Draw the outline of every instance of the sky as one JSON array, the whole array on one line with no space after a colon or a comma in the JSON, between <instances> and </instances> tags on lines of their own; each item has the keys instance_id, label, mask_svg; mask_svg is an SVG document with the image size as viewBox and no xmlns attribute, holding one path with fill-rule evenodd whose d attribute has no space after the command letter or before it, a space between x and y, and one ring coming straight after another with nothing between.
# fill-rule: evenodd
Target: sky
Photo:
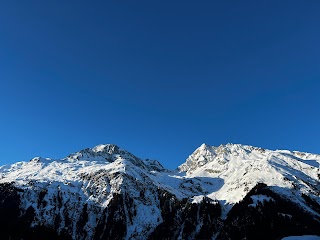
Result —
<instances>
[{"instance_id":1,"label":"sky","mask_svg":"<svg viewBox=\"0 0 320 240\"><path fill-rule=\"evenodd\" d=\"M271 149L285 149L319 153L320 127L320 0L222 1L65 1L18 1L1 1L0 6L0 165L29 160L36 156L60 158L82 149L105 143L114 143L141 158L157 159L166 167L172 169L183 163L188 156L203 143L216 146L228 143L241 143Z\"/></svg>"}]
</instances>

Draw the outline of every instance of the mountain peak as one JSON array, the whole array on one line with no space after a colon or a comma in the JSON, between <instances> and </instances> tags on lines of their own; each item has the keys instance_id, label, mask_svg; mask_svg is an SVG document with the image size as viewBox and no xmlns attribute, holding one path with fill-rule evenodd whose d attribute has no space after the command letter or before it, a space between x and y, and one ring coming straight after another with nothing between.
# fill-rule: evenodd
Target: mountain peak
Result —
<instances>
[{"instance_id":1,"label":"mountain peak","mask_svg":"<svg viewBox=\"0 0 320 240\"><path fill-rule=\"evenodd\" d=\"M114 144L101 144L91 148L86 148L72 154L67 157L67 159L79 160L98 161L102 161L113 162L118 159L136 159L137 157L127 151L122 149L118 146Z\"/></svg>"},{"instance_id":2,"label":"mountain peak","mask_svg":"<svg viewBox=\"0 0 320 240\"><path fill-rule=\"evenodd\" d=\"M207 144L204 143L199 147L187 158L186 162L178 167L178 170L182 172L187 171L191 171L208 163L211 159L215 158L216 154L213 148Z\"/></svg>"},{"instance_id":3,"label":"mountain peak","mask_svg":"<svg viewBox=\"0 0 320 240\"><path fill-rule=\"evenodd\" d=\"M148 160L150 159L143 160L137 157L131 153L125 150L114 144L100 144L92 148L87 148L79 151L68 156L67 159L74 161L82 160L87 161L96 161L102 163L112 163L116 161L125 161L125 165L130 163L136 166L144 169L148 169L158 171L163 171L164 169L162 165L158 161L154 160Z\"/></svg>"},{"instance_id":4,"label":"mountain peak","mask_svg":"<svg viewBox=\"0 0 320 240\"><path fill-rule=\"evenodd\" d=\"M198 149L207 149L212 147L210 145L206 143L202 143Z\"/></svg>"},{"instance_id":5,"label":"mountain peak","mask_svg":"<svg viewBox=\"0 0 320 240\"><path fill-rule=\"evenodd\" d=\"M113 144L102 144L98 145L92 148L92 151L97 153L100 152L105 152L111 154L117 154L119 153L119 149L120 149L117 145Z\"/></svg>"},{"instance_id":6,"label":"mountain peak","mask_svg":"<svg viewBox=\"0 0 320 240\"><path fill-rule=\"evenodd\" d=\"M197 169L211 162L219 163L219 165L223 165L230 160L236 158L246 159L250 158L251 154L254 152L261 155L261 154L266 155L269 151L262 148L255 147L248 145L236 144L232 143L222 144L218 146L211 146L205 143L204 143L199 147L187 158L186 162L179 166L178 168L181 172L185 172L192 173Z\"/></svg>"}]
</instances>

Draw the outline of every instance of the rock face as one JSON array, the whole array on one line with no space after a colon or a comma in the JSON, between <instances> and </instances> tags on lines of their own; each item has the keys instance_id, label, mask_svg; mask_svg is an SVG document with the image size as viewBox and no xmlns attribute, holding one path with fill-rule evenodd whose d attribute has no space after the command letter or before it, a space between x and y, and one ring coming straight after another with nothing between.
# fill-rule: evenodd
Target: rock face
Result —
<instances>
[{"instance_id":1,"label":"rock face","mask_svg":"<svg viewBox=\"0 0 320 240\"><path fill-rule=\"evenodd\" d=\"M278 239L292 235L320 235L320 193L319 172L320 155L282 150L272 151L245 145L231 144L214 147L203 144L175 171L170 171L154 160L143 160L113 144L108 144L82 150L63 159L35 158L29 161L0 167L0 239L221 239Z\"/></svg>"}]
</instances>

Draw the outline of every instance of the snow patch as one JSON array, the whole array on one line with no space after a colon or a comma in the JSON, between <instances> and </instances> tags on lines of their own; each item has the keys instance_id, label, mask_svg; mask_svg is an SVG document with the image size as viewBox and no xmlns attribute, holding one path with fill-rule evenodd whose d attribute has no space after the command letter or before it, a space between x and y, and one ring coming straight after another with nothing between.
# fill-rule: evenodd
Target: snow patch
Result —
<instances>
[{"instance_id":1,"label":"snow patch","mask_svg":"<svg viewBox=\"0 0 320 240\"><path fill-rule=\"evenodd\" d=\"M204 195L198 195L200 196L195 196L190 199L192 199L191 203L193 203L197 204L202 202L205 197Z\"/></svg>"},{"instance_id":2,"label":"snow patch","mask_svg":"<svg viewBox=\"0 0 320 240\"><path fill-rule=\"evenodd\" d=\"M269 202L270 201L274 201L274 199L268 196L264 195L253 195L254 196L251 196L252 201L253 199L253 203L251 204L249 204L249 206L254 207L258 206L257 205L257 204L262 203L262 205L265 201Z\"/></svg>"}]
</instances>

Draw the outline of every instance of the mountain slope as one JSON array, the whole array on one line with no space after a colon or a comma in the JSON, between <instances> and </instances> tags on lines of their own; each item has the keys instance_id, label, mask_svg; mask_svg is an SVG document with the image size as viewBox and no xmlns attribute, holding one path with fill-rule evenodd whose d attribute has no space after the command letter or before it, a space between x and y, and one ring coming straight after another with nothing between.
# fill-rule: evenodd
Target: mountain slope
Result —
<instances>
[{"instance_id":1,"label":"mountain slope","mask_svg":"<svg viewBox=\"0 0 320 240\"><path fill-rule=\"evenodd\" d=\"M274 209L269 219L280 222L287 217L286 224L290 226L298 226L302 228L302 234L320 234L320 201L319 169L320 155L286 151L274 151L237 144L230 144L213 147L203 144L175 171L166 170L160 163L154 160L142 160L112 143L82 150L63 159L35 158L29 161L0 167L0 201L0 216L11 215L13 219L0 218L0 225L5 235L1 239L39 238L68 239L193 239L199 238L236 239L240 232L248 234L254 239L257 235L245 219L240 217L244 215L253 223L257 215L264 225L264 214L258 216L256 210L264 213ZM294 229L281 232L272 227L279 237L297 233ZM276 207L282 205L290 206L281 211ZM19 231L13 230L19 225Z\"/></svg>"},{"instance_id":2,"label":"mountain slope","mask_svg":"<svg viewBox=\"0 0 320 240\"><path fill-rule=\"evenodd\" d=\"M319 183L320 177L319 165L320 161L320 155L298 152L292 152L285 150L279 150L273 151L240 144L232 144L222 145L218 147L213 147L203 144L187 159L185 163L179 166L179 170L186 172L186 176L191 178L198 177L210 177L223 179L224 183L221 189L208 195L208 197L224 201L233 204L242 200L245 196L257 183L261 182L278 189L283 188L281 194L283 194L300 204L304 202L298 201L300 193L310 194L317 197L320 193L320 187ZM308 210L313 211L307 206L303 206Z\"/></svg>"}]
</instances>

